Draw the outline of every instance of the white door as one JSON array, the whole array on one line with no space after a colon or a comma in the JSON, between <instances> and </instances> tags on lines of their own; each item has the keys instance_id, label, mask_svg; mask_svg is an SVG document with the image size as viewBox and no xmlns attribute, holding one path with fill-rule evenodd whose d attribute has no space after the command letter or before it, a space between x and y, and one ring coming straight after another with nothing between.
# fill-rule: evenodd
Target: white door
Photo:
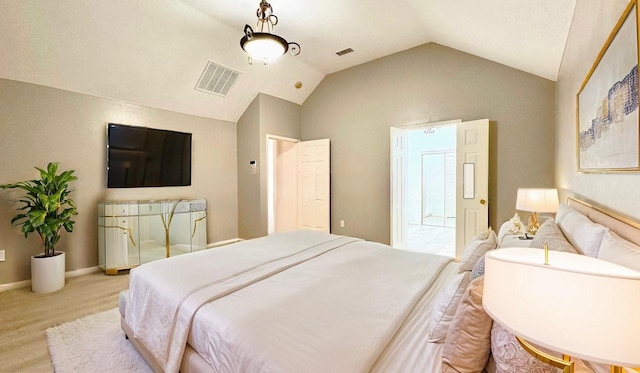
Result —
<instances>
[{"instance_id":1,"label":"white door","mask_svg":"<svg viewBox=\"0 0 640 373\"><path fill-rule=\"evenodd\" d=\"M330 143L329 139L320 139L322 140L305 141L296 143L298 159L298 229L304 229L330 232Z\"/></svg>"},{"instance_id":2,"label":"white door","mask_svg":"<svg viewBox=\"0 0 640 373\"><path fill-rule=\"evenodd\" d=\"M456 257L460 259L465 244L474 236L488 228L488 210L489 142L489 119L483 119L475 121L463 122L457 126L457 158L456 177L458 181L456 185Z\"/></svg>"}]
</instances>

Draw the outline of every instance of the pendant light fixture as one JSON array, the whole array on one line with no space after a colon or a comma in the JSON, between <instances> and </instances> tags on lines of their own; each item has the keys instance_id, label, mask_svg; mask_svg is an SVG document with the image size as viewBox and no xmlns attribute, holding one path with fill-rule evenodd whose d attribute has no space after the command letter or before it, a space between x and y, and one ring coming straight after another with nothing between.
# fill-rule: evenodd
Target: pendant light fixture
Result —
<instances>
[{"instance_id":1,"label":"pendant light fixture","mask_svg":"<svg viewBox=\"0 0 640 373\"><path fill-rule=\"evenodd\" d=\"M244 28L244 35L239 42L242 48L248 55L250 65L253 60L261 60L265 65L269 62L273 62L278 58L289 51L294 55L300 54L300 45L295 42L287 42L284 38L272 33L274 27L278 22L278 18L273 14L273 10L270 4L265 0L261 0L257 13L257 24L255 32L247 23Z\"/></svg>"}]
</instances>

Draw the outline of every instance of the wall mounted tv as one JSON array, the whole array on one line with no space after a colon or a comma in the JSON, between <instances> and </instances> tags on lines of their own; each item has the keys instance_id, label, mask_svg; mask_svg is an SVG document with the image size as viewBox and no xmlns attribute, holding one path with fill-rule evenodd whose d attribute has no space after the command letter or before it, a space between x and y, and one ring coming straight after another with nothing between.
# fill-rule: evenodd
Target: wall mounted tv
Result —
<instances>
[{"instance_id":1,"label":"wall mounted tv","mask_svg":"<svg viewBox=\"0 0 640 373\"><path fill-rule=\"evenodd\" d=\"M191 157L192 135L189 133L109 123L107 133L108 156L107 161L107 188L161 187L170 186L186 186L191 185Z\"/></svg>"}]
</instances>

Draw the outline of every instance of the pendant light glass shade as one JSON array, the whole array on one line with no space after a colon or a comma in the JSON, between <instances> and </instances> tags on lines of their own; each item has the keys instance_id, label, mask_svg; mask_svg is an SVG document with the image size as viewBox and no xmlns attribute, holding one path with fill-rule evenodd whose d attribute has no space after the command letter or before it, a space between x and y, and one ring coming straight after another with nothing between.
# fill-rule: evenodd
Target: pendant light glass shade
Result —
<instances>
[{"instance_id":1,"label":"pendant light glass shade","mask_svg":"<svg viewBox=\"0 0 640 373\"><path fill-rule=\"evenodd\" d=\"M241 41L241 46L249 55L252 59L267 62L272 62L276 60L281 56L286 53L288 49L288 45L285 40L280 37L279 36L267 33L252 33L252 36L249 40L247 37L243 37Z\"/></svg>"}]
</instances>

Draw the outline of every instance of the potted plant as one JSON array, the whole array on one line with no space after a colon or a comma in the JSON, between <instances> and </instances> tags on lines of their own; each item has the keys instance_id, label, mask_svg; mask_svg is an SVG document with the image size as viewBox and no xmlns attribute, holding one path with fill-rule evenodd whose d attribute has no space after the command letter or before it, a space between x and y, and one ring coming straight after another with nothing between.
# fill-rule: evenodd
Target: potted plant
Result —
<instances>
[{"instance_id":1,"label":"potted plant","mask_svg":"<svg viewBox=\"0 0 640 373\"><path fill-rule=\"evenodd\" d=\"M20 226L25 238L31 233L36 232L42 241L44 253L39 255L32 256L31 261L32 291L38 293L47 293L61 289L65 283L65 252L55 251L62 229L72 233L74 222L71 217L78 214L73 200L67 196L73 191L69 189L69 182L77 180L73 170L65 171L58 174L58 162L48 163L46 170L36 167L40 174L40 179L27 180L11 184L0 185L1 189L22 189L27 193L14 202L24 204L17 210L22 211L11 219L11 225Z\"/></svg>"}]
</instances>

